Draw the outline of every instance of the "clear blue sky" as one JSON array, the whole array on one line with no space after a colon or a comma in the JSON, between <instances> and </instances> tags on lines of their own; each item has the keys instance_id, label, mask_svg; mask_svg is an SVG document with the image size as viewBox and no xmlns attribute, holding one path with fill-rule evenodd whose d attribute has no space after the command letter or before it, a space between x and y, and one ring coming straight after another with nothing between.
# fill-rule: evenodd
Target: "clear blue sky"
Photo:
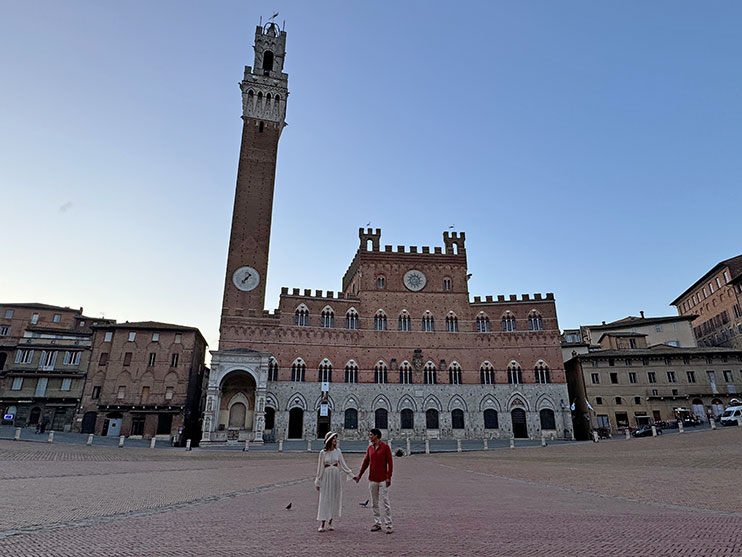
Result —
<instances>
[{"instance_id":1,"label":"clear blue sky","mask_svg":"<svg viewBox=\"0 0 742 557\"><path fill-rule=\"evenodd\" d=\"M562 329L633 314L662 315L675 313L667 304L718 261L741 253L739 216L742 205L742 65L742 2L653 1L367 2L4 1L0 3L0 175L3 267L0 277L0 302L34 301L85 308L87 314L126 320L160 320L199 327L215 350L241 130L239 82L245 65L253 64L252 45L255 25L278 9L288 31L289 122L280 144L266 307L276 308L281 286L336 290L358 244L357 229L369 222L382 229L382 244L439 246L449 225L467 233L471 296L554 291Z\"/></svg>"}]
</instances>

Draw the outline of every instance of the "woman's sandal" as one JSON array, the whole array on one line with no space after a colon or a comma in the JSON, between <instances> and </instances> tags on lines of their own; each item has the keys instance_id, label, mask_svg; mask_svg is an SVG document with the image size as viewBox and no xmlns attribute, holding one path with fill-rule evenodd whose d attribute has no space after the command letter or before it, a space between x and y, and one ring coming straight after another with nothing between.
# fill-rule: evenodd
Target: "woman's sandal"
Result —
<instances>
[{"instance_id":1,"label":"woman's sandal","mask_svg":"<svg viewBox=\"0 0 742 557\"><path fill-rule=\"evenodd\" d=\"M318 528L318 532L325 532L325 528L321 526Z\"/></svg>"}]
</instances>

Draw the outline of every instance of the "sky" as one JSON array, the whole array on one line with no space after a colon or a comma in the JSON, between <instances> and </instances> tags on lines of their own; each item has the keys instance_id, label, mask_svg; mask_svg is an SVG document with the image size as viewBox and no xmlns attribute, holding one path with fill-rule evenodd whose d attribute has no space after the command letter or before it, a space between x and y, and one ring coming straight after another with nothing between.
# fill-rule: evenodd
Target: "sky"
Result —
<instances>
[{"instance_id":1,"label":"sky","mask_svg":"<svg viewBox=\"0 0 742 557\"><path fill-rule=\"evenodd\" d=\"M246 65L252 66L255 26L275 13L287 32L288 122L279 145L266 308L276 308L281 286L339 291L342 277L358 247L358 227L382 228L381 245L441 246L444 230L466 231L470 296L554 292L561 329L634 315L675 315L669 303L718 262L742 253L738 220L742 203L742 32L742 3L735 0L626 2L562 1L401 2L293 1L18 1L0 0L0 186L3 265L0 274L0 302L35 302L84 308L86 315L126 321L154 320L198 327L216 350L242 123L239 83Z\"/></svg>"}]
</instances>

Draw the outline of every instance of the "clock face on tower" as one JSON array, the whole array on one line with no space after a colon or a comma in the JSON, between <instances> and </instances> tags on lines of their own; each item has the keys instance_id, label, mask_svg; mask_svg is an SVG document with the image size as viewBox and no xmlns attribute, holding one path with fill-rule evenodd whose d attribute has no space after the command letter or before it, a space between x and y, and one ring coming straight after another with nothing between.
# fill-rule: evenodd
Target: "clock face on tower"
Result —
<instances>
[{"instance_id":1,"label":"clock face on tower","mask_svg":"<svg viewBox=\"0 0 742 557\"><path fill-rule=\"evenodd\" d=\"M250 291L256 288L260 282L260 275L258 271L252 267L248 266L242 266L235 271L233 275L233 282L236 287L237 288L242 291Z\"/></svg>"},{"instance_id":2,"label":"clock face on tower","mask_svg":"<svg viewBox=\"0 0 742 557\"><path fill-rule=\"evenodd\" d=\"M403 280L404 284L409 290L417 292L421 290L425 287L427 280L425 275L422 271L416 270L410 270L405 273Z\"/></svg>"}]
</instances>

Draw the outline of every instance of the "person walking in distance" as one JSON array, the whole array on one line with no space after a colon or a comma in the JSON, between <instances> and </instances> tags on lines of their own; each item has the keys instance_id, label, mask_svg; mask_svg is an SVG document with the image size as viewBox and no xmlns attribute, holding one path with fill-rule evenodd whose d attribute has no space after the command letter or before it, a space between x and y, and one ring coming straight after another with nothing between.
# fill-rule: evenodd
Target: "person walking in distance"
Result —
<instances>
[{"instance_id":1,"label":"person walking in distance","mask_svg":"<svg viewBox=\"0 0 742 557\"><path fill-rule=\"evenodd\" d=\"M384 510L384 523L387 535L393 533L391 510L388 491L391 484L393 469L392 455L390 447L381 440L382 435L379 429L370 429L369 438L371 444L368 448L360 470L354 479L357 484L367 468L369 468L369 484L375 522L370 531L378 531L382 529L382 521L379 503L380 497Z\"/></svg>"}]
</instances>

